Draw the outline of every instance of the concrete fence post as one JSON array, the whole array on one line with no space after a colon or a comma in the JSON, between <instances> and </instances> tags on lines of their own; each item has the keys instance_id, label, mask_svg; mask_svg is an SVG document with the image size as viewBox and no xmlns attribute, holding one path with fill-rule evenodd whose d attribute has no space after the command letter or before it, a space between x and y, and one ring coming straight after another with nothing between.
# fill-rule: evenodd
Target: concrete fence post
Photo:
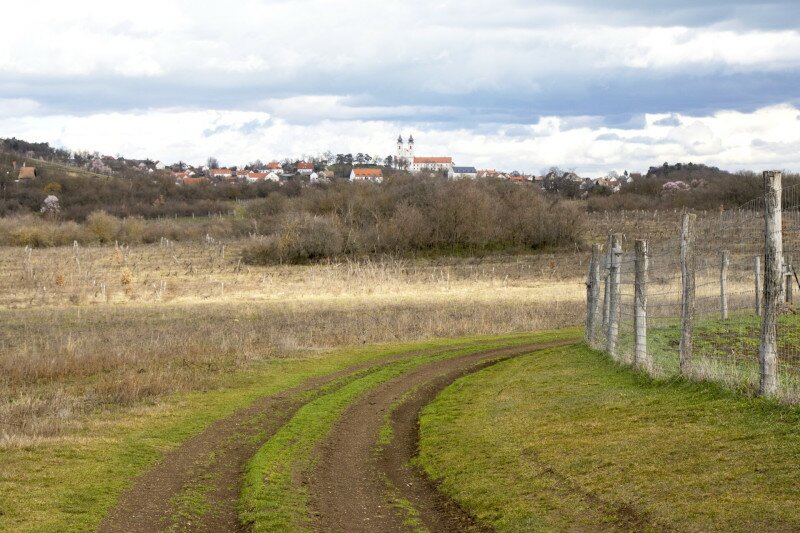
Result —
<instances>
[{"instance_id":1,"label":"concrete fence post","mask_svg":"<svg viewBox=\"0 0 800 533\"><path fill-rule=\"evenodd\" d=\"M756 255L755 260L755 278L754 276L755 284L755 311L757 317L761 315L761 272L761 264L760 257Z\"/></svg>"},{"instance_id":2,"label":"concrete fence post","mask_svg":"<svg viewBox=\"0 0 800 533\"><path fill-rule=\"evenodd\" d=\"M682 283L681 314L681 335L679 345L679 361L681 373L686 376L690 375L692 367L693 333L693 322L695 306L695 274L694 229L696 214L687 213L683 215L681 234L681 261Z\"/></svg>"},{"instance_id":3,"label":"concrete fence post","mask_svg":"<svg viewBox=\"0 0 800 533\"><path fill-rule=\"evenodd\" d=\"M620 243L620 234L613 234L611 240L611 256L609 280L609 308L606 350L609 355L616 360L617 356L616 346L619 327L620 295L620 267L622 251Z\"/></svg>"},{"instance_id":4,"label":"concrete fence post","mask_svg":"<svg viewBox=\"0 0 800 533\"><path fill-rule=\"evenodd\" d=\"M723 250L721 257L720 282L720 302L721 320L728 320L728 302L727 279L730 257L729 250Z\"/></svg>"},{"instance_id":5,"label":"concrete fence post","mask_svg":"<svg viewBox=\"0 0 800 533\"><path fill-rule=\"evenodd\" d=\"M589 265L589 270L587 278L587 313L585 338L588 345L592 346L595 341L597 324L599 300L600 280L600 264L602 260L600 245L596 244L592 246L592 253Z\"/></svg>"},{"instance_id":6,"label":"concrete fence post","mask_svg":"<svg viewBox=\"0 0 800 533\"><path fill-rule=\"evenodd\" d=\"M777 322L783 283L782 261L782 214L781 210L782 182L782 173L777 171L764 171L765 193L765 245L764 268L763 310L759 355L760 377L760 393L765 396L774 396L778 391L777 368Z\"/></svg>"},{"instance_id":7,"label":"concrete fence post","mask_svg":"<svg viewBox=\"0 0 800 533\"><path fill-rule=\"evenodd\" d=\"M635 366L642 368L649 372L652 366L647 349L647 293L648 271L648 252L647 241L638 239L635 243L635 279L634 312L635 345L634 360Z\"/></svg>"}]
</instances>

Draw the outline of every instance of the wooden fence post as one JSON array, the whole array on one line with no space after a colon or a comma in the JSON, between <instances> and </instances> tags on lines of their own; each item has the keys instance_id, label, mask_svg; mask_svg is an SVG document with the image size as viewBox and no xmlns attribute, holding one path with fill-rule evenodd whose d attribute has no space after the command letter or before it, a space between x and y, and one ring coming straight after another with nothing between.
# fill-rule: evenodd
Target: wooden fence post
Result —
<instances>
[{"instance_id":1,"label":"wooden fence post","mask_svg":"<svg viewBox=\"0 0 800 533\"><path fill-rule=\"evenodd\" d=\"M755 310L756 316L761 316L761 270L760 257L756 255L755 260Z\"/></svg>"},{"instance_id":2,"label":"wooden fence post","mask_svg":"<svg viewBox=\"0 0 800 533\"><path fill-rule=\"evenodd\" d=\"M603 306L602 325L604 334L608 331L608 324L610 300L610 272L612 248L612 237L610 233L608 236L606 250L604 265L604 295Z\"/></svg>"},{"instance_id":3,"label":"wooden fence post","mask_svg":"<svg viewBox=\"0 0 800 533\"><path fill-rule=\"evenodd\" d=\"M592 246L592 255L590 260L589 269L587 280L587 313L585 338L588 345L592 346L595 341L599 300L600 278L601 246L596 244Z\"/></svg>"},{"instance_id":4,"label":"wooden fence post","mask_svg":"<svg viewBox=\"0 0 800 533\"><path fill-rule=\"evenodd\" d=\"M728 320L728 305L727 282L727 277L730 258L729 250L723 250L721 257L720 282L720 300L721 320Z\"/></svg>"},{"instance_id":5,"label":"wooden fence post","mask_svg":"<svg viewBox=\"0 0 800 533\"><path fill-rule=\"evenodd\" d=\"M784 256L785 272L785 290L784 288L785 296L785 302L790 304L793 303L793 269L792 260L791 256Z\"/></svg>"},{"instance_id":6,"label":"wooden fence post","mask_svg":"<svg viewBox=\"0 0 800 533\"><path fill-rule=\"evenodd\" d=\"M763 173L765 186L765 245L763 313L759 354L760 378L760 393L765 396L774 396L778 391L777 368L777 323L783 282L782 261L782 209L781 205L782 187L782 173L777 171L766 171Z\"/></svg>"},{"instance_id":7,"label":"wooden fence post","mask_svg":"<svg viewBox=\"0 0 800 533\"><path fill-rule=\"evenodd\" d=\"M616 360L617 356L616 351L616 346L619 326L620 282L620 267L622 251L620 243L620 234L613 234L611 240L611 260L609 274L609 305L608 326L606 350L609 355Z\"/></svg>"},{"instance_id":8,"label":"wooden fence post","mask_svg":"<svg viewBox=\"0 0 800 533\"><path fill-rule=\"evenodd\" d=\"M681 320L681 334L679 346L679 361L681 373L686 376L691 375L693 342L692 336L693 332L693 323L695 304L695 266L694 243L694 227L696 218L695 214L686 213L683 217L681 235L681 261L682 283Z\"/></svg>"},{"instance_id":9,"label":"wooden fence post","mask_svg":"<svg viewBox=\"0 0 800 533\"><path fill-rule=\"evenodd\" d=\"M647 293L648 271L648 252L647 241L638 239L635 243L635 281L634 314L635 345L634 360L635 365L649 372L652 366L647 350Z\"/></svg>"}]
</instances>

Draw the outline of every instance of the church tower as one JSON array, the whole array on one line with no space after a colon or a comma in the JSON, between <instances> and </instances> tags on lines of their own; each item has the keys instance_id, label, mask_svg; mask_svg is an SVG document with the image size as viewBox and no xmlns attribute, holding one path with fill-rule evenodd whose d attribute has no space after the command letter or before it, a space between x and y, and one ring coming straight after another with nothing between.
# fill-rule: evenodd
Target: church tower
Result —
<instances>
[{"instance_id":1,"label":"church tower","mask_svg":"<svg viewBox=\"0 0 800 533\"><path fill-rule=\"evenodd\" d=\"M410 164L413 163L414 157L414 140L413 135L410 135L409 137L407 153L407 157L409 161Z\"/></svg>"},{"instance_id":2,"label":"church tower","mask_svg":"<svg viewBox=\"0 0 800 533\"><path fill-rule=\"evenodd\" d=\"M396 159L398 161L404 157L405 157L404 152L404 142L402 136L403 135L399 135L397 140L397 144Z\"/></svg>"}]
</instances>

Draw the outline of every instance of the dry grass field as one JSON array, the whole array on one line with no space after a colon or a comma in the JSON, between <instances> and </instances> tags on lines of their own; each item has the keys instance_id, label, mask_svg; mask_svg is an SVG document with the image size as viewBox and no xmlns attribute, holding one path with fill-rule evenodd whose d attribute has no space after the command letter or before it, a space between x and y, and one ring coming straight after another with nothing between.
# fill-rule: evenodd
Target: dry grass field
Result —
<instances>
[{"instance_id":1,"label":"dry grass field","mask_svg":"<svg viewBox=\"0 0 800 533\"><path fill-rule=\"evenodd\" d=\"M584 284L587 255L585 248L524 255L427 259L384 258L322 263L308 266L251 266L239 259L249 240L177 242L163 238L157 244L72 246L44 248L0 247L0 403L0 446L17 446L64 437L80 427L83 416L111 406L132 406L176 392L213 389L225 375L265 360L323 354L330 349L374 343L529 331L580 324L583 320ZM678 230L680 212L589 213L586 242L602 242L610 230L634 237L646 236L657 241L672 238Z\"/></svg>"},{"instance_id":2,"label":"dry grass field","mask_svg":"<svg viewBox=\"0 0 800 533\"><path fill-rule=\"evenodd\" d=\"M165 241L156 245L37 248L0 247L0 318L4 325L0 334L0 446L19 446L63 438L80 428L84 415L112 406L133 406L171 393L215 388L226 374L265 360L320 354L337 347L428 338L527 331L581 323L583 313L585 254L581 252L476 259L418 260L387 259L299 266L252 267L238 260L246 241L227 242L179 243Z\"/></svg>"}]
</instances>

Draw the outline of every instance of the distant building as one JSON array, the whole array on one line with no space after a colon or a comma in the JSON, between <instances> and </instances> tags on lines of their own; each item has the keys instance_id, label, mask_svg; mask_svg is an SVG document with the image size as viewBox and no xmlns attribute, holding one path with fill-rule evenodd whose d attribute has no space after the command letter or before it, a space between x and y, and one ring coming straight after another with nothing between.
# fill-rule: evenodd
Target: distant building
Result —
<instances>
[{"instance_id":1,"label":"distant building","mask_svg":"<svg viewBox=\"0 0 800 533\"><path fill-rule=\"evenodd\" d=\"M212 177L221 178L229 178L234 176L234 171L226 168L221 168L219 169L209 169L209 173Z\"/></svg>"},{"instance_id":2,"label":"distant building","mask_svg":"<svg viewBox=\"0 0 800 533\"><path fill-rule=\"evenodd\" d=\"M280 182L280 175L277 173L273 171L274 172L269 172L266 177L267 180L275 182Z\"/></svg>"},{"instance_id":3,"label":"distant building","mask_svg":"<svg viewBox=\"0 0 800 533\"><path fill-rule=\"evenodd\" d=\"M377 183L381 183L383 180L382 170L378 168L353 168L351 172L350 179L353 181L369 181Z\"/></svg>"},{"instance_id":4,"label":"distant building","mask_svg":"<svg viewBox=\"0 0 800 533\"><path fill-rule=\"evenodd\" d=\"M266 167L267 171L269 172L273 172L279 175L283 174L283 169L281 164L280 163L276 161L271 161Z\"/></svg>"},{"instance_id":5,"label":"distant building","mask_svg":"<svg viewBox=\"0 0 800 533\"><path fill-rule=\"evenodd\" d=\"M296 165L297 172L300 174L307 175L311 175L314 171L314 167L313 163L301 162Z\"/></svg>"},{"instance_id":6,"label":"distant building","mask_svg":"<svg viewBox=\"0 0 800 533\"><path fill-rule=\"evenodd\" d=\"M165 170L166 167L165 164L160 161L157 161L155 164L155 169L158 170ZM113 160L113 158L112 158L109 160Z\"/></svg>"},{"instance_id":7,"label":"distant building","mask_svg":"<svg viewBox=\"0 0 800 533\"><path fill-rule=\"evenodd\" d=\"M411 172L438 171L447 172L448 175L452 174L453 164L452 157L414 157L411 166Z\"/></svg>"},{"instance_id":8,"label":"distant building","mask_svg":"<svg viewBox=\"0 0 800 533\"><path fill-rule=\"evenodd\" d=\"M30 167L23 163L23 166L19 170L18 179L22 180L23 179L33 179L37 177L37 172L35 167Z\"/></svg>"},{"instance_id":9,"label":"distant building","mask_svg":"<svg viewBox=\"0 0 800 533\"><path fill-rule=\"evenodd\" d=\"M478 172L475 167L461 166L452 166L452 178L457 179L463 178L476 179L478 176Z\"/></svg>"},{"instance_id":10,"label":"distant building","mask_svg":"<svg viewBox=\"0 0 800 533\"><path fill-rule=\"evenodd\" d=\"M267 179L268 173L256 172L248 172L245 177L249 183L253 183L261 181L265 181Z\"/></svg>"},{"instance_id":11,"label":"distant building","mask_svg":"<svg viewBox=\"0 0 800 533\"><path fill-rule=\"evenodd\" d=\"M408 144L405 143L401 134L397 140L397 147L395 159L395 166L399 168L407 165L411 165L414 159L414 142L413 135L409 136Z\"/></svg>"}]
</instances>

